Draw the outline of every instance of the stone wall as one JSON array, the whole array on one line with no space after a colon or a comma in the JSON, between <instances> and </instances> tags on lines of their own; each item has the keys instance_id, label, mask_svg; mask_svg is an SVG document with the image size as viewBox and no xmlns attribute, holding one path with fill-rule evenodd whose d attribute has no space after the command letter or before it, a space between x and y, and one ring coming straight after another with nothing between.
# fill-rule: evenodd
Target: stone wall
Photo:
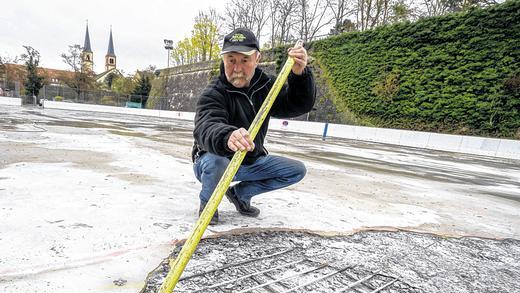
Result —
<instances>
[{"instance_id":1,"label":"stone wall","mask_svg":"<svg viewBox=\"0 0 520 293\"><path fill-rule=\"evenodd\" d=\"M152 83L152 88L150 94L151 97L147 106L148 108L181 111L194 111L197 99L199 95L208 83L213 74L214 62L203 62L199 63L174 67L160 70L160 74ZM161 97L159 98L151 98L153 97Z\"/></svg>"},{"instance_id":2,"label":"stone wall","mask_svg":"<svg viewBox=\"0 0 520 293\"><path fill-rule=\"evenodd\" d=\"M202 62L193 64L174 67L161 70L159 76L152 85L151 96L166 97L166 99L157 99L149 105L150 108L159 109L167 109L177 111L185 111L194 112L196 105L199 96L211 80L217 76L219 71L219 64L216 62ZM271 74L275 73L275 62L267 61L260 64L260 68Z\"/></svg>"},{"instance_id":3,"label":"stone wall","mask_svg":"<svg viewBox=\"0 0 520 293\"><path fill-rule=\"evenodd\" d=\"M209 61L169 68L160 70L160 74L152 83L152 88L147 108L166 110L183 111L194 112L197 102L199 96L211 80L219 74L219 63L213 61ZM296 118L296 120L303 120L327 122L341 123L339 116L334 105L331 100L332 96L326 85L326 81L321 76L321 71L319 65L310 58L309 64L316 76L317 90L317 99L314 112ZM276 56L272 51L262 52L262 59L259 67L269 74L274 75L278 73ZM163 97L161 98L152 98L154 97Z\"/></svg>"}]
</instances>

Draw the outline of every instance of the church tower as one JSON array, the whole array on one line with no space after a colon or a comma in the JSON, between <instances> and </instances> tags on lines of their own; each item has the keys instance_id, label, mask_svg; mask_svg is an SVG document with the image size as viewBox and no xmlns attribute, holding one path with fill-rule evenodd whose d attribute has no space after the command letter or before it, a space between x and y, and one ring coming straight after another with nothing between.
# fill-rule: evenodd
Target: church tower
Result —
<instances>
[{"instance_id":1,"label":"church tower","mask_svg":"<svg viewBox=\"0 0 520 293\"><path fill-rule=\"evenodd\" d=\"M93 69L93 53L91 49L90 39L89 34L88 25L88 21L87 23L85 37L84 43L83 50L81 54L82 68L83 71L92 71Z\"/></svg>"},{"instance_id":2,"label":"church tower","mask_svg":"<svg viewBox=\"0 0 520 293\"><path fill-rule=\"evenodd\" d=\"M112 28L110 28L110 33L108 49L107 53L105 57L105 71L108 71L116 68L116 57L114 51L113 39L112 34Z\"/></svg>"}]
</instances>

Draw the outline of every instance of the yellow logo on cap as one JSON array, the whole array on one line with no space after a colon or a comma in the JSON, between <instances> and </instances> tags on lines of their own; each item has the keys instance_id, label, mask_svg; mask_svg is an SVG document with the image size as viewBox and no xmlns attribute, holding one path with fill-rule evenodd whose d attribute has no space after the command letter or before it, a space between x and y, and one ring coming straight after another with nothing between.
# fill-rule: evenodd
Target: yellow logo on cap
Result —
<instances>
[{"instance_id":1,"label":"yellow logo on cap","mask_svg":"<svg viewBox=\"0 0 520 293\"><path fill-rule=\"evenodd\" d=\"M246 37L241 33L237 33L233 35L230 39L230 41L235 42L240 42L246 39Z\"/></svg>"}]
</instances>

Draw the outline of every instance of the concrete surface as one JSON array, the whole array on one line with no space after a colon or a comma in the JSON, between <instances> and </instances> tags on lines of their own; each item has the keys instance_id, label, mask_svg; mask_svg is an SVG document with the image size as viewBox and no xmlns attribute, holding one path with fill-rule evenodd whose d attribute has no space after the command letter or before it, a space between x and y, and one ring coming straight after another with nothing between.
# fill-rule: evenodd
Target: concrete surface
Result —
<instances>
[{"instance_id":1,"label":"concrete surface","mask_svg":"<svg viewBox=\"0 0 520 293\"><path fill-rule=\"evenodd\" d=\"M498 157L518 160L520 156L520 140L503 139L467 136L405 130L368 127L337 124L328 124L327 137L348 139L382 143L408 147L417 147L437 150ZM88 104L82 104L63 102L45 101L45 108L75 110L138 115L158 117L165 117L193 121L194 117L194 112L167 111L144 109L138 109ZM285 132L294 132L322 136L326 125L321 122L313 122L278 119L270 119L269 129ZM0 98L0 104L2 104L2 98Z\"/></svg>"},{"instance_id":2,"label":"concrete surface","mask_svg":"<svg viewBox=\"0 0 520 293\"><path fill-rule=\"evenodd\" d=\"M189 155L192 142L190 121L123 114L0 106L0 292L135 292L140 289L147 274L171 251L174 242L187 236L197 218L199 184L193 176ZM273 153L300 159L308 166L308 175L301 183L293 187L259 196L252 201L262 211L258 219L240 217L229 202L222 202L219 208L222 223L206 231L207 235L237 228L283 228L338 232L349 232L366 227L389 226L453 236L473 236L520 239L520 161L411 148L341 139L322 141L321 137L273 130L268 136L267 148ZM127 280L123 287L115 284L122 279Z\"/></svg>"}]
</instances>

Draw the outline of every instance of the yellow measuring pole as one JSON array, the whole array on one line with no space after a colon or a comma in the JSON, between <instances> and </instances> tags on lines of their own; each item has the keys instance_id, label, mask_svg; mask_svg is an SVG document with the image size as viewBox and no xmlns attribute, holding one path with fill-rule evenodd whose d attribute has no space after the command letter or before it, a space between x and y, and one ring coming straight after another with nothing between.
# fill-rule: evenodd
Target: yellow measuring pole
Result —
<instances>
[{"instance_id":1,"label":"yellow measuring pole","mask_svg":"<svg viewBox=\"0 0 520 293\"><path fill-rule=\"evenodd\" d=\"M197 246L202 236L210 222L231 182L239 168L247 152L238 150L234 155L218 184L195 225L195 227L184 244L180 252L175 260L170 259L170 269L160 289L159 293L171 293L174 289ZM252 140L255 138L281 89L287 78L294 64L293 58L289 57L283 67L251 125L248 131ZM302 45L302 41L298 41L295 46Z\"/></svg>"}]
</instances>

